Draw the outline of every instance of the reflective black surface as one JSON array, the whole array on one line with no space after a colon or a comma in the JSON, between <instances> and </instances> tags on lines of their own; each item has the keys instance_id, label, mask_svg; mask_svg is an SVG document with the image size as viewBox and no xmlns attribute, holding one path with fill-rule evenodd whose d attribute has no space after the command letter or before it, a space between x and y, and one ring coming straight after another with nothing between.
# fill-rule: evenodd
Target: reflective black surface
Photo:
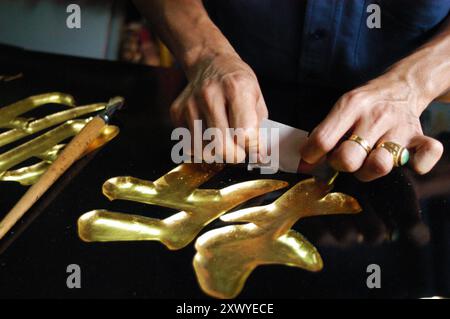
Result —
<instances>
[{"instance_id":1,"label":"reflective black surface","mask_svg":"<svg viewBox=\"0 0 450 319\"><path fill-rule=\"evenodd\" d=\"M110 177L125 175L154 180L175 166L170 159L171 146L168 107L184 83L180 72L132 65L32 53L0 46L0 73L24 72L23 79L0 84L0 105L5 105L34 94L57 91L73 94L79 104L105 101L112 96L123 95L128 105L115 119L121 130L120 135L106 147L78 162L26 216L0 244L0 297L100 297L201 298L205 297L196 282L192 261L195 251L192 245L173 253L157 242L82 243L75 232L78 216L88 211L101 208L156 217L168 216L170 209L122 201L110 202L101 194L101 185ZM240 297L288 297L293 298L316 297L413 297L450 296L450 161L449 134L441 134L440 139L446 146L446 153L436 168L428 175L419 177L407 169L396 170L388 176L374 182L363 184L348 175L340 175L335 189L357 197L364 209L360 215L319 217L301 220L296 226L319 250L324 260L323 272L313 274L300 269L283 266L266 266L258 268L250 277ZM306 129L313 128L340 93L320 89L279 87L270 83L262 83L263 91L273 119ZM235 182L260 177L256 172L247 172L244 166L229 167L204 186L221 187ZM27 189L14 183L0 183L0 216L4 215ZM66 266L77 263L82 269L82 289L68 289L66 285ZM378 264L381 268L381 289L367 289L368 264ZM248 202L245 206L271 202L279 192ZM305 176L279 173L276 177L294 183ZM214 222L208 229L220 226L222 222Z\"/></svg>"}]
</instances>

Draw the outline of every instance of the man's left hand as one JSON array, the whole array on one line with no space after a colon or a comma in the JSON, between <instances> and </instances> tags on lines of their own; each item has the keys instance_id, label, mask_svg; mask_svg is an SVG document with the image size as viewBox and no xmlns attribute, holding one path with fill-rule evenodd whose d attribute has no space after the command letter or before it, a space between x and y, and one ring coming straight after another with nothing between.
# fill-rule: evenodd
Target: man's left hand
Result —
<instances>
[{"instance_id":1,"label":"man's left hand","mask_svg":"<svg viewBox=\"0 0 450 319\"><path fill-rule=\"evenodd\" d=\"M411 154L410 164L414 170L420 174L424 174L431 170L443 154L443 147L440 142L423 134L419 118L429 101L420 95L421 89L394 75L387 73L363 86L346 93L339 99L325 119L313 130L307 143L302 150L302 159L309 164L316 163L326 156L332 167L339 171L354 172L357 178L363 181L370 181L388 174L394 167L394 157L387 149L375 146L382 142L393 142L407 148ZM349 134L354 134L365 140L372 149L369 153L358 143L348 140L344 140Z\"/></svg>"}]
</instances>

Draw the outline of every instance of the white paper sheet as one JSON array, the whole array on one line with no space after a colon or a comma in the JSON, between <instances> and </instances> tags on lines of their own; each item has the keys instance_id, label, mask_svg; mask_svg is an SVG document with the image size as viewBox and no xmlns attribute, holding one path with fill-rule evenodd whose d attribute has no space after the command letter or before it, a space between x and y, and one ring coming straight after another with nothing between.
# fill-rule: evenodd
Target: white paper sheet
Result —
<instances>
[{"instance_id":1,"label":"white paper sheet","mask_svg":"<svg viewBox=\"0 0 450 319\"><path fill-rule=\"evenodd\" d=\"M249 170L258 167L268 172L271 171L276 171L278 169L285 172L297 173L298 167L301 159L300 152L301 146L306 142L309 132L295 128L288 125L267 119L261 122L260 127L267 129L267 135L265 136L260 133L260 142L265 144L269 154L275 154L272 152L278 148L279 153L278 168L275 162L271 165L249 164ZM278 128L278 135L279 139L272 139L270 130Z\"/></svg>"},{"instance_id":2,"label":"white paper sheet","mask_svg":"<svg viewBox=\"0 0 450 319\"><path fill-rule=\"evenodd\" d=\"M265 143L266 147L271 151L269 153L278 147L279 153L278 163L272 163L272 165L249 164L247 169L251 170L254 168L260 168L262 173L267 174L271 174L275 173L279 170L284 172L295 173L300 173L298 170L301 159L300 150L308 138L309 132L292 127L288 125L267 119L261 122L260 127L268 129L268 131L272 129L278 129L279 139L271 139L271 135L269 131L264 137L260 132L260 142ZM307 172L300 172L302 173L312 175L324 179L330 179L334 174L335 172L324 159L320 164L318 164Z\"/></svg>"}]
</instances>

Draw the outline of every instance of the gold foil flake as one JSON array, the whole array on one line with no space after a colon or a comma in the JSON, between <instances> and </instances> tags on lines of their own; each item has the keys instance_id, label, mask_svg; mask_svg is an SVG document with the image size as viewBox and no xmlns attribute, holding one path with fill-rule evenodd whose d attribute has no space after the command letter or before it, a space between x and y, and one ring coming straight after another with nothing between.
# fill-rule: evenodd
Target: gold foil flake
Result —
<instances>
[{"instance_id":1,"label":"gold foil flake","mask_svg":"<svg viewBox=\"0 0 450 319\"><path fill-rule=\"evenodd\" d=\"M77 134L87 123L89 119L83 120L75 120L69 121L54 129L28 142L0 155L0 181L13 181L18 182L23 185L31 185L35 183L45 171L49 168L51 164L61 152L65 145L58 143ZM99 136L89 147L83 155L85 155L104 145L114 138L120 132L118 127L109 125L104 128ZM11 168L33 157L43 160L36 164L13 170L7 171Z\"/></svg>"},{"instance_id":2,"label":"gold foil flake","mask_svg":"<svg viewBox=\"0 0 450 319\"><path fill-rule=\"evenodd\" d=\"M362 211L359 204L353 197L340 193L329 193L332 186L317 182L313 179L308 179L298 183L275 201L269 205L244 209L222 216L222 220L228 222L244 222L245 224L228 226L209 231L198 238L195 245L197 252L193 262L198 281L202 289L210 295L219 298L234 298L241 292L248 277L257 266L268 264L280 264L302 268L311 271L320 271L324 265L316 248L297 232L291 229L298 219L306 217L334 214L355 213Z\"/></svg>"},{"instance_id":3,"label":"gold foil flake","mask_svg":"<svg viewBox=\"0 0 450 319\"><path fill-rule=\"evenodd\" d=\"M104 210L96 210L85 214L78 219L78 232L81 239L85 241L113 241L154 240L159 241L172 250L181 249L189 244L205 226L239 204L243 203L250 199L287 186L287 182L264 179L238 183L222 189L199 189L198 187L222 170L225 165L219 164L182 164L154 182L142 180L131 177L118 177L108 180L103 187L103 193L111 200L120 199L167 207L181 211L163 220L147 217L111 212Z\"/></svg>"},{"instance_id":4,"label":"gold foil flake","mask_svg":"<svg viewBox=\"0 0 450 319\"><path fill-rule=\"evenodd\" d=\"M57 92L33 96L4 107L0 108L0 128L8 129L0 134L0 147L4 146L58 125L59 126L31 140L5 152L0 155L0 181L15 181L25 185L30 185L36 182L60 153L64 145L59 143L77 134L87 123L91 119L73 120L81 116L96 112L105 108L106 103L99 103L75 107L73 96ZM39 119L27 118L23 117L24 114L48 104L59 104L70 108L65 110L51 114ZM120 132L116 126L107 126L96 140L90 145L88 152L100 147L110 141ZM30 166L18 168L16 166L31 158L36 158L42 161Z\"/></svg>"},{"instance_id":5,"label":"gold foil flake","mask_svg":"<svg viewBox=\"0 0 450 319\"><path fill-rule=\"evenodd\" d=\"M75 104L74 98L70 95L56 92L52 93L48 93L39 95L32 96L14 103L10 105L0 108L0 127L5 127L14 128L18 126L21 128L24 122L20 120L19 116L44 105L51 104L58 104L68 106L74 106Z\"/></svg>"},{"instance_id":6,"label":"gold foil flake","mask_svg":"<svg viewBox=\"0 0 450 319\"><path fill-rule=\"evenodd\" d=\"M16 141L29 135L34 134L46 129L65 122L72 119L104 109L106 105L103 103L95 104L77 107L49 115L41 119L36 120L20 119L20 122L17 118L10 123L11 127L14 123L16 127L0 134L0 147Z\"/></svg>"}]
</instances>

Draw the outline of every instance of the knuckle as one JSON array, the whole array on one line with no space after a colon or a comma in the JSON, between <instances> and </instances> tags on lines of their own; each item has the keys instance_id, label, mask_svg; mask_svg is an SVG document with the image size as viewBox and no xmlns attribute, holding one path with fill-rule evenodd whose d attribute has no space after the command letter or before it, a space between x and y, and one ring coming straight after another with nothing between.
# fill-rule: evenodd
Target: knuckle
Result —
<instances>
[{"instance_id":1,"label":"knuckle","mask_svg":"<svg viewBox=\"0 0 450 319\"><path fill-rule=\"evenodd\" d=\"M209 102L211 102L213 94L213 88L211 84L204 84L202 87L197 90L196 94L196 98L198 98L208 103Z\"/></svg>"},{"instance_id":2,"label":"knuckle","mask_svg":"<svg viewBox=\"0 0 450 319\"><path fill-rule=\"evenodd\" d=\"M381 176L387 175L390 172L392 168L392 162L391 164L392 159L387 159L386 157L382 156L376 156L370 160L369 163L369 168L378 175Z\"/></svg>"},{"instance_id":3,"label":"knuckle","mask_svg":"<svg viewBox=\"0 0 450 319\"><path fill-rule=\"evenodd\" d=\"M439 158L442 156L444 149L443 144L440 142L434 139L430 139L424 146L424 151L431 154L433 156L437 158Z\"/></svg>"},{"instance_id":4,"label":"knuckle","mask_svg":"<svg viewBox=\"0 0 450 319\"><path fill-rule=\"evenodd\" d=\"M422 155L417 158L413 157L412 164L414 169L418 174L422 175L427 173L431 170L441 157L443 153L444 149L442 143L432 138L426 140L420 147L420 152ZM424 160L425 153L428 160Z\"/></svg>"},{"instance_id":5,"label":"knuckle","mask_svg":"<svg viewBox=\"0 0 450 319\"><path fill-rule=\"evenodd\" d=\"M330 142L330 139L328 135L323 131L322 130L315 132L315 133L311 138L311 145L319 150L323 152L327 152L331 150L333 146Z\"/></svg>"},{"instance_id":6,"label":"knuckle","mask_svg":"<svg viewBox=\"0 0 450 319\"><path fill-rule=\"evenodd\" d=\"M242 86L247 86L251 84L251 82L248 75L241 73L237 73L232 76L233 81L238 88Z\"/></svg>"},{"instance_id":7,"label":"knuckle","mask_svg":"<svg viewBox=\"0 0 450 319\"><path fill-rule=\"evenodd\" d=\"M360 166L360 164L354 157L350 156L347 154L340 154L338 157L339 165L343 171L348 172L354 172L358 170Z\"/></svg>"},{"instance_id":8,"label":"knuckle","mask_svg":"<svg viewBox=\"0 0 450 319\"><path fill-rule=\"evenodd\" d=\"M228 76L224 78L224 82L225 88L231 90L241 92L247 92L252 90L248 90L254 86L254 81L249 75L241 73L234 73L236 74L231 74Z\"/></svg>"},{"instance_id":9,"label":"knuckle","mask_svg":"<svg viewBox=\"0 0 450 319\"><path fill-rule=\"evenodd\" d=\"M368 99L367 94L366 92L356 89L345 94L344 97L345 104L353 107L357 107L358 106L366 103Z\"/></svg>"}]
</instances>

